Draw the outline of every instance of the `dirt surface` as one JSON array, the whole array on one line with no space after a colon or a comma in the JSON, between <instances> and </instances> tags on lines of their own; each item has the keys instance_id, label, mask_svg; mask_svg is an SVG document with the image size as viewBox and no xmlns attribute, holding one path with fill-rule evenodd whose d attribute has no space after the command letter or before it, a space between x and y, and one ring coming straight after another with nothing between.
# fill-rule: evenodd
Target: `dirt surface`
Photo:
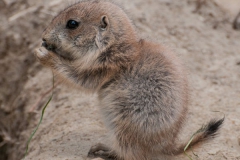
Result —
<instances>
[{"instance_id":1,"label":"dirt surface","mask_svg":"<svg viewBox=\"0 0 240 160\"><path fill-rule=\"evenodd\" d=\"M139 33L143 37L166 45L173 49L184 62L188 70L191 90L191 100L187 122L181 136L185 140L189 139L194 132L205 123L215 117L220 118L225 115L225 123L218 138L211 142L189 153L195 160L240 160L240 71L240 32L232 29L232 22L240 9L239 0L218 0L214 1L206 0L183 0L179 1L169 0L117 0L126 10L133 21ZM52 74L50 70L43 67L34 59L33 50L40 45L42 31L56 14L71 3L63 0L42 1L32 0L2 0L0 4L0 100L0 160L17 160L22 158L25 150L27 140L37 123L40 117L42 106L47 102L52 84ZM111 144L107 139L107 133L98 110L96 95L89 95L65 86L56 82L57 86L54 91L54 97L46 110L42 124L30 145L30 149L26 160L75 160L86 159L86 155L90 147L99 142ZM175 159L188 159L185 155Z\"/></svg>"}]
</instances>

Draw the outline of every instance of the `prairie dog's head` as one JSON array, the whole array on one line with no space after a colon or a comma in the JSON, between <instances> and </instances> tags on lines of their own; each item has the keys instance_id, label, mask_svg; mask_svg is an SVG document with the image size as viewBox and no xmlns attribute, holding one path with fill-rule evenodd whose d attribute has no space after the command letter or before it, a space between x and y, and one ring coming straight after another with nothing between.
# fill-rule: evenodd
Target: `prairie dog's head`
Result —
<instances>
[{"instance_id":1,"label":"prairie dog's head","mask_svg":"<svg viewBox=\"0 0 240 160\"><path fill-rule=\"evenodd\" d=\"M115 5L109 2L103 1L93 0L95 1L83 1L73 5L60 12L60 14L54 18L49 26L45 30L42 35L43 43L43 47L59 56L63 61L78 61L79 65L83 67L86 67L96 62L101 53L111 46L115 44L121 44L121 42L126 42L136 41L137 37L135 33L134 29L129 19L122 9Z\"/></svg>"}]
</instances>

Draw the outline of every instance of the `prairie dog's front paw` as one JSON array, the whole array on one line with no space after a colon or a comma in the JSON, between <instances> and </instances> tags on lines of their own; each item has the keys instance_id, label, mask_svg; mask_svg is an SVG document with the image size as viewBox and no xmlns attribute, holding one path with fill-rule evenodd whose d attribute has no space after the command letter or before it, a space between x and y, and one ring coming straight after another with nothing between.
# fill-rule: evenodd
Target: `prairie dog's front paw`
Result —
<instances>
[{"instance_id":1,"label":"prairie dog's front paw","mask_svg":"<svg viewBox=\"0 0 240 160\"><path fill-rule=\"evenodd\" d=\"M47 56L48 52L45 48L41 47L39 49L38 47L35 51L35 54L38 59L41 59Z\"/></svg>"},{"instance_id":2,"label":"prairie dog's front paw","mask_svg":"<svg viewBox=\"0 0 240 160\"><path fill-rule=\"evenodd\" d=\"M57 57L53 56L55 55L43 47L39 47L41 48L37 48L35 51L35 55L40 62L42 64L46 66L53 67L54 65L55 60L53 59L56 58L57 60Z\"/></svg>"}]
</instances>

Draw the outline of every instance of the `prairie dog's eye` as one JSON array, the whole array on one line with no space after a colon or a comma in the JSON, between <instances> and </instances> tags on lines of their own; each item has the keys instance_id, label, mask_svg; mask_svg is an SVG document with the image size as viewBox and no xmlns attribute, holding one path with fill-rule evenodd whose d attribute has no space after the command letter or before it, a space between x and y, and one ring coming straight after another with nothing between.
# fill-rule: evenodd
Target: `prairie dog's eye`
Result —
<instances>
[{"instance_id":1,"label":"prairie dog's eye","mask_svg":"<svg viewBox=\"0 0 240 160\"><path fill-rule=\"evenodd\" d=\"M67 23L66 28L71 29L75 29L79 26L79 22L78 22L74 20L69 20Z\"/></svg>"}]
</instances>

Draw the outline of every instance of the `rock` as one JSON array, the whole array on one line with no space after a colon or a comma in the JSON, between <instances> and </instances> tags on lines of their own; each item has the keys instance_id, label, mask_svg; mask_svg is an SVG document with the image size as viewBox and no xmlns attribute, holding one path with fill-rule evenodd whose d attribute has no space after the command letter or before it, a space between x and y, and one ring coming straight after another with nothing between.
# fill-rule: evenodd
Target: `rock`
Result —
<instances>
[{"instance_id":1,"label":"rock","mask_svg":"<svg viewBox=\"0 0 240 160\"><path fill-rule=\"evenodd\" d=\"M233 28L236 30L240 30L240 11L239 13L236 17L233 23Z\"/></svg>"}]
</instances>

